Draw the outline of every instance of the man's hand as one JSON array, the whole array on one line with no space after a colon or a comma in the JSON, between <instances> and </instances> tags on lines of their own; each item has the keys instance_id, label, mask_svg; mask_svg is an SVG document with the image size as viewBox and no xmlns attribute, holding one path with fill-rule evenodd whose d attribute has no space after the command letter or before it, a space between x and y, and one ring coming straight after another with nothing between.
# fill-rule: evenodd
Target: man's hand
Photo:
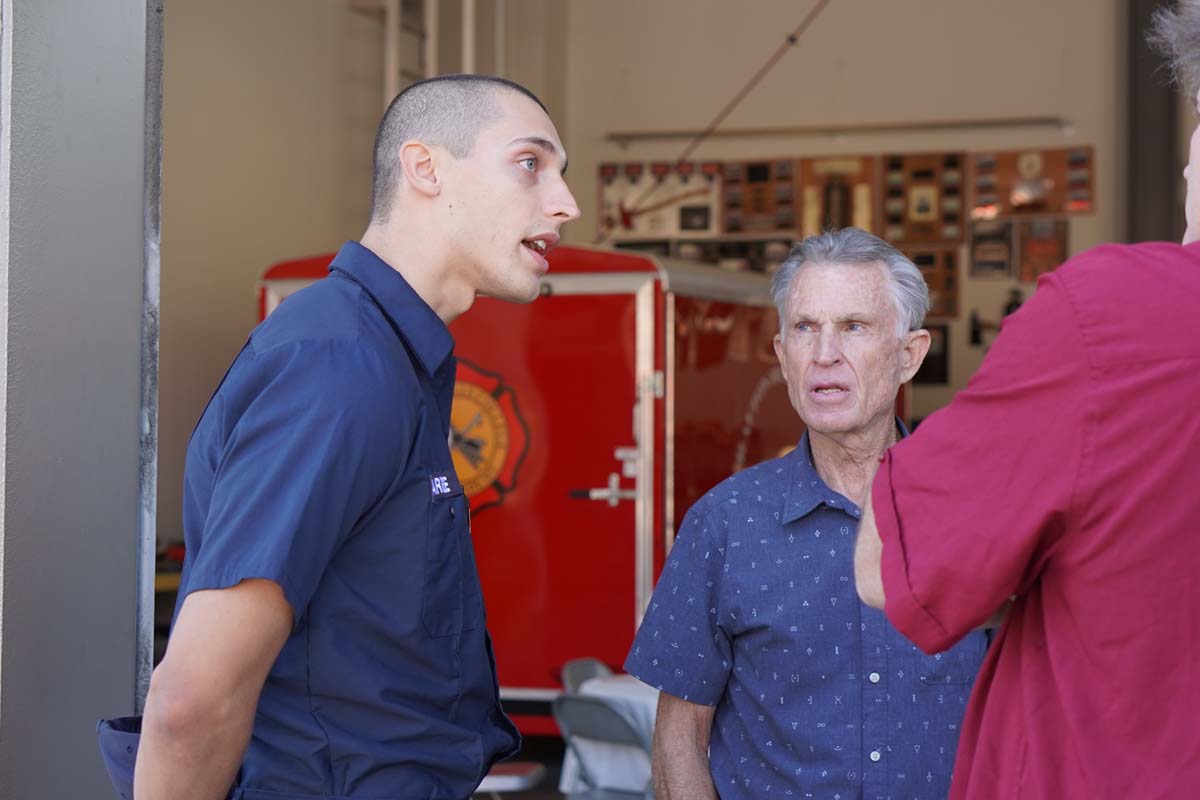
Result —
<instances>
[{"instance_id":1,"label":"man's hand","mask_svg":"<svg viewBox=\"0 0 1200 800\"><path fill-rule=\"evenodd\" d=\"M150 681L135 772L135 796L140 800L223 800L233 783L251 735L258 698L266 678L293 626L293 613L278 583L256 578L226 589L197 591L186 597L174 626L166 654Z\"/></svg>"},{"instance_id":2,"label":"man's hand","mask_svg":"<svg viewBox=\"0 0 1200 800\"><path fill-rule=\"evenodd\" d=\"M714 707L693 703L664 692L660 692L653 739L652 775L656 800L718 800L712 781L708 753Z\"/></svg>"}]
</instances>

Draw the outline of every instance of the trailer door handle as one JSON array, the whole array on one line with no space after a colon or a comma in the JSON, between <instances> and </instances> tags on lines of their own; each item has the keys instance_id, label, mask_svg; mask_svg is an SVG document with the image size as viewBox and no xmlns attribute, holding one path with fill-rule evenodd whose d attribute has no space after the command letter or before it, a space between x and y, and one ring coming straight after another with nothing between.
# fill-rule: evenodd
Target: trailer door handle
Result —
<instances>
[{"instance_id":1,"label":"trailer door handle","mask_svg":"<svg viewBox=\"0 0 1200 800\"><path fill-rule=\"evenodd\" d=\"M616 507L621 500L636 500L637 494L636 489L620 489L620 475L613 471L608 478L608 483L607 487L584 489L572 489L567 492L571 498L578 499L605 501L611 507Z\"/></svg>"}]
</instances>

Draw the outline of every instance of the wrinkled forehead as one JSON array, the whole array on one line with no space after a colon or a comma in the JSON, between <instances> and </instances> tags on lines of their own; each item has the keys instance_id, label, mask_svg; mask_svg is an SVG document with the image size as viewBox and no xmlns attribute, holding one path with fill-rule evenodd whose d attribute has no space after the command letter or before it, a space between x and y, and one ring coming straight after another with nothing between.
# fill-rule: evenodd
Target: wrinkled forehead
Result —
<instances>
[{"instance_id":1,"label":"wrinkled forehead","mask_svg":"<svg viewBox=\"0 0 1200 800\"><path fill-rule=\"evenodd\" d=\"M885 264L879 261L863 263L833 263L817 262L806 264L800 268L791 283L786 309L790 317L805 315L810 316L833 317L855 316L877 318L895 314L896 310L891 291L891 280Z\"/></svg>"}]
</instances>

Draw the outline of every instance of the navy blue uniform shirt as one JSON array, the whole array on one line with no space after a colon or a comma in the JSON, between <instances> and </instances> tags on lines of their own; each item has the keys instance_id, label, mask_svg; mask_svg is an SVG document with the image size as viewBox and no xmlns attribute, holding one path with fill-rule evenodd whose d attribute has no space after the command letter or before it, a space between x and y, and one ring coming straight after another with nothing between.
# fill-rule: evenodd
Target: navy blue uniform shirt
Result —
<instances>
[{"instance_id":1,"label":"navy blue uniform shirt","mask_svg":"<svg viewBox=\"0 0 1200 800\"><path fill-rule=\"evenodd\" d=\"M363 246L350 241L336 255L329 277L291 296L254 331L203 414L187 450L184 520L187 555L180 594L232 586L247 578L277 581L294 611L294 628L264 684L235 799L368 798L372 800L459 800L468 797L495 760L514 753L520 739L499 705L494 663L470 537L468 505L453 468L447 441L455 368L452 337L444 323L395 271Z\"/></svg>"},{"instance_id":2,"label":"navy blue uniform shirt","mask_svg":"<svg viewBox=\"0 0 1200 800\"><path fill-rule=\"evenodd\" d=\"M948 652L928 657L893 629L883 615L860 602L853 578L853 550L860 509L824 483L813 466L807 432L788 456L753 466L724 481L697 502L685 517L624 668L650 685L694 703L716 706L710 742L710 764L715 787L723 800L782 797L839 800L940 800L947 795L962 715L988 641L982 631L970 634Z\"/></svg>"}]
</instances>

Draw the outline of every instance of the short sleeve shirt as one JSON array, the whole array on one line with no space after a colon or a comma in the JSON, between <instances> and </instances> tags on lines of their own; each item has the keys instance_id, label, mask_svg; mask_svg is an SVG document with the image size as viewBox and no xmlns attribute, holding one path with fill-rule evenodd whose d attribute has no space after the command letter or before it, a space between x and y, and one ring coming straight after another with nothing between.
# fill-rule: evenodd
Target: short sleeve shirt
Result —
<instances>
[{"instance_id":1,"label":"short sleeve shirt","mask_svg":"<svg viewBox=\"0 0 1200 800\"><path fill-rule=\"evenodd\" d=\"M494 761L515 751L519 737L499 706L493 659L470 537L468 505L452 465L447 440L455 367L449 329L393 269L364 247L351 241L336 255L329 277L291 296L254 331L207 407L190 441L186 463L184 525L187 552L179 603L193 590L226 588L251 577L277 581L294 611L294 629L266 680L234 797L247 799L298 800L315 797L459 800L469 795Z\"/></svg>"},{"instance_id":2,"label":"short sleeve shirt","mask_svg":"<svg viewBox=\"0 0 1200 800\"><path fill-rule=\"evenodd\" d=\"M977 374L947 408L929 417L914 436L892 448L881 466L871 493L881 539L886 612L896 627L927 650L945 649L1015 594L1015 603L991 650L964 723L953 787L953 798L1200 798L1200 683L1194 667L1200 657L1200 490L1200 335L1200 245L1148 244L1094 248L1043 278L1030 302L1008 319Z\"/></svg>"},{"instance_id":3,"label":"short sleeve shirt","mask_svg":"<svg viewBox=\"0 0 1200 800\"><path fill-rule=\"evenodd\" d=\"M685 516L625 665L628 671L652 686L694 703L716 706L710 742L710 766L715 787L722 798L865 798L869 800L921 800L946 796L962 714L987 643L982 633L972 635L946 652L928 657L892 629L882 614L860 603L853 579L853 550L860 509L824 484L812 463L807 432L791 455L751 467L727 479L698 501Z\"/></svg>"}]
</instances>

